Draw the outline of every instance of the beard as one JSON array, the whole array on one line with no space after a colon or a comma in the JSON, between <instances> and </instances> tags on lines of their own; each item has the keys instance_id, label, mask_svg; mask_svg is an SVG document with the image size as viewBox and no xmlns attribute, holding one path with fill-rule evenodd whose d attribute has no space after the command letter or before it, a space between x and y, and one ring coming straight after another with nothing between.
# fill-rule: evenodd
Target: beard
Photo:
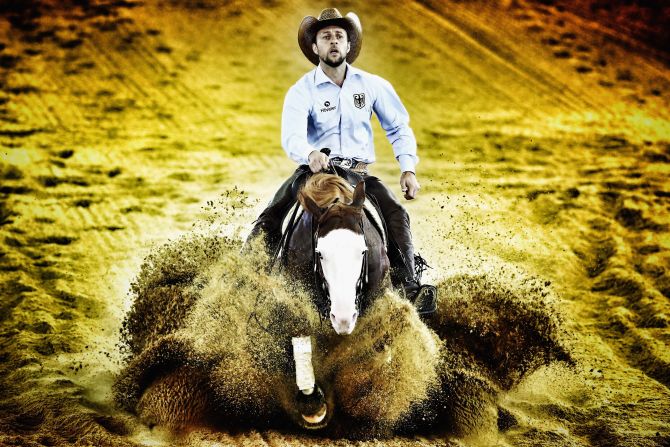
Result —
<instances>
[{"instance_id":1,"label":"beard","mask_svg":"<svg viewBox=\"0 0 670 447\"><path fill-rule=\"evenodd\" d=\"M320 57L320 60L329 66L335 68L339 67L345 60L346 56L339 52L339 56L335 59L331 60L330 57L330 52L326 55L325 59L324 57Z\"/></svg>"}]
</instances>

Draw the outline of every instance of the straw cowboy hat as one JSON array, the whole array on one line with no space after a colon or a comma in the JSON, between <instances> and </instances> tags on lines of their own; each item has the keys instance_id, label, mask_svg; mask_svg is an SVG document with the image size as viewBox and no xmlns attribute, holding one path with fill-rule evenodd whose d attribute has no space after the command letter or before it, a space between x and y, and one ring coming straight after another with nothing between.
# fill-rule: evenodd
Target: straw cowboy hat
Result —
<instances>
[{"instance_id":1,"label":"straw cowboy hat","mask_svg":"<svg viewBox=\"0 0 670 447\"><path fill-rule=\"evenodd\" d=\"M318 55L313 52L312 45L315 41L316 33L322 28L333 25L342 27L347 33L350 44L350 50L346 58L348 63L352 63L359 55L362 43L362 29L360 21L356 13L350 12L344 17L336 8L328 8L321 11L318 18L311 16L306 16L302 21L299 27L298 36L298 40L300 48L309 61L316 65L320 64Z\"/></svg>"}]
</instances>

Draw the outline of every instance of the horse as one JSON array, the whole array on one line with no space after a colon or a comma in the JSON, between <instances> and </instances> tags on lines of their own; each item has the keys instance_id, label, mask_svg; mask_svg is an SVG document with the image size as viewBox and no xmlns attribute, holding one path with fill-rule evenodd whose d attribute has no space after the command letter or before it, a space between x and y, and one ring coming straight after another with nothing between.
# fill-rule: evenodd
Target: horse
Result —
<instances>
[{"instance_id":1,"label":"horse","mask_svg":"<svg viewBox=\"0 0 670 447\"><path fill-rule=\"evenodd\" d=\"M297 194L298 202L304 211L294 224L295 213L288 224L281 250L282 263L289 276L310 290L319 313L323 319L328 318L336 334L346 336L354 331L358 318L391 284L388 274L390 263L386 247L386 235L380 215L371 205L366 206L365 182L361 179L353 189L347 180L337 174L319 173L308 178ZM322 428L332 415L323 391L315 382L312 363L311 334L305 334L301 337L293 337L292 342L295 365L296 383L300 391L296 395L298 410L302 417L301 424L304 428L313 429Z\"/></svg>"}]
</instances>

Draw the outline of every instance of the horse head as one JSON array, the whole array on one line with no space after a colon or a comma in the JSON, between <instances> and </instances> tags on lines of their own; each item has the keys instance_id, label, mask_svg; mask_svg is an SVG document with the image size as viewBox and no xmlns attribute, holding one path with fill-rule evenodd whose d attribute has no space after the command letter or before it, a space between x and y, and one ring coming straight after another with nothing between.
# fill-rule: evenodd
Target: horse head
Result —
<instances>
[{"instance_id":1,"label":"horse head","mask_svg":"<svg viewBox=\"0 0 670 447\"><path fill-rule=\"evenodd\" d=\"M365 185L362 180L356 187L351 202L345 203L346 195L337 197L329 204L321 207L304 189L301 195L301 203L313 216L314 227L313 232L313 259L315 280L317 284L317 293L321 293L330 303L329 315L333 328L338 334L347 335L353 332L360 310L360 301L366 291L368 278L367 253L368 249L364 232L363 220L364 216L363 206L365 199ZM340 200L343 196L345 200Z\"/></svg>"}]
</instances>

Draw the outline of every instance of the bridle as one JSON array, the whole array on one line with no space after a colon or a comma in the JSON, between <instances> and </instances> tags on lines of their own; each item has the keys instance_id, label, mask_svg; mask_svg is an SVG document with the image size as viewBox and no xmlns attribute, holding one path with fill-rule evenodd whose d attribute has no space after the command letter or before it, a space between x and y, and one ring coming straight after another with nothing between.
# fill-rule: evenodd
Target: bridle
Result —
<instances>
[{"instance_id":1,"label":"bridle","mask_svg":"<svg viewBox=\"0 0 670 447\"><path fill-rule=\"evenodd\" d=\"M322 219L316 218L313 221L312 244L312 254L314 281L315 285L317 307L322 318L328 318L330 306L332 304L327 281L324 275L323 268L321 263L322 255L317 249L318 236ZM355 302L356 310L360 315L361 303L368 290L369 283L368 264L368 242L365 236L363 224L363 215L359 222L360 227L365 243L365 248L360 273L356 285L356 295ZM330 210L338 201L337 199L331 203L322 216L327 215Z\"/></svg>"}]
</instances>

